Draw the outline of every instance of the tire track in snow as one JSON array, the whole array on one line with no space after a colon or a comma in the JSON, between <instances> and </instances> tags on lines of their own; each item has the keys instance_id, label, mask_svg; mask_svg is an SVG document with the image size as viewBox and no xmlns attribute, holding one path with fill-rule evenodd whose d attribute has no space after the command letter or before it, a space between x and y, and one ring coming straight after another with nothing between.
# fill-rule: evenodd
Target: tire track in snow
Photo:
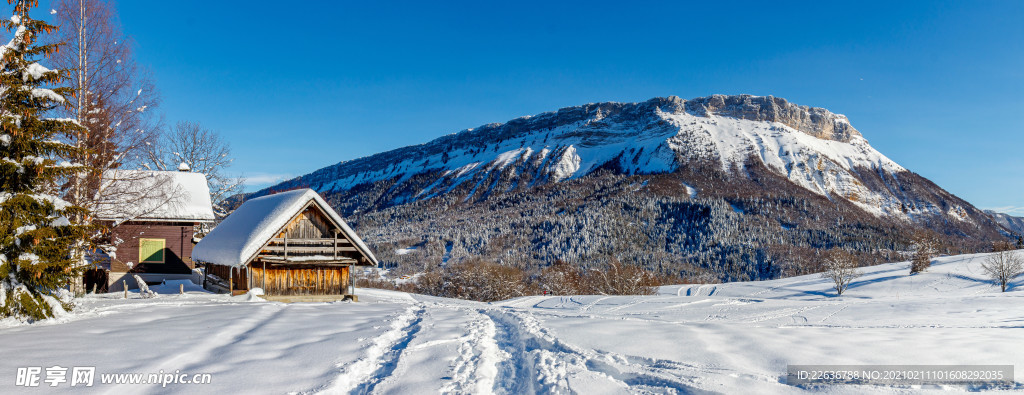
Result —
<instances>
[{"instance_id":1,"label":"tire track in snow","mask_svg":"<svg viewBox=\"0 0 1024 395\"><path fill-rule=\"evenodd\" d=\"M846 309L846 308L850 306L848 304L844 304L843 306L838 309L834 311L833 311L822 318L819 322L819 323L823 323L842 311Z\"/></svg>"},{"instance_id":2,"label":"tire track in snow","mask_svg":"<svg viewBox=\"0 0 1024 395\"><path fill-rule=\"evenodd\" d=\"M644 303L644 300L641 298L634 298L626 303L611 307L604 310L603 313L610 313L615 312L633 307Z\"/></svg>"},{"instance_id":3,"label":"tire track in snow","mask_svg":"<svg viewBox=\"0 0 1024 395\"><path fill-rule=\"evenodd\" d=\"M372 392L375 386L391 375L397 366L397 362L407 346L420 330L420 324L426 311L421 305L417 304L408 308L405 312L396 316L391 322L390 329L379 336L373 339L366 352L366 356L348 365L339 365L342 371L332 384L324 390L317 392L330 394L347 393L359 393L363 394Z\"/></svg>"},{"instance_id":4,"label":"tire track in snow","mask_svg":"<svg viewBox=\"0 0 1024 395\"><path fill-rule=\"evenodd\" d=\"M598 298L587 304L582 307L581 307L580 311L585 313L588 312L594 307L601 302L610 298L609 296L605 296Z\"/></svg>"},{"instance_id":5,"label":"tire track in snow","mask_svg":"<svg viewBox=\"0 0 1024 395\"><path fill-rule=\"evenodd\" d=\"M677 292L677 296L713 296L716 291L717 293L717 285L711 285L703 284L705 285L700 285L695 288L692 286L686 288L686 294L682 295L683 288L680 288ZM706 295L704 295L705 289L707 289L710 288Z\"/></svg>"},{"instance_id":6,"label":"tire track in snow","mask_svg":"<svg viewBox=\"0 0 1024 395\"><path fill-rule=\"evenodd\" d=\"M820 304L815 306L811 306L795 308L782 308L765 314L761 314L751 317L738 317L738 321L749 323L756 323L783 318L789 318L796 317L800 314L810 310L816 309L822 307ZM806 320L806 317L802 317Z\"/></svg>"}]
</instances>

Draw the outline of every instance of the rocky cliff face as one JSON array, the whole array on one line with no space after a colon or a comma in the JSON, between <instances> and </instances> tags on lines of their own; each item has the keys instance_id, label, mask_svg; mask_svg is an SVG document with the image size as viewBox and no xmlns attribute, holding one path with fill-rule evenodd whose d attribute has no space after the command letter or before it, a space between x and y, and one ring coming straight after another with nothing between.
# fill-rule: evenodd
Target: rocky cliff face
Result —
<instances>
[{"instance_id":1,"label":"rocky cliff face","mask_svg":"<svg viewBox=\"0 0 1024 395\"><path fill-rule=\"evenodd\" d=\"M428 142L330 166L258 192L254 196L296 187L312 187L327 197L336 209L360 223L368 241L386 249L422 243L443 243L446 247L433 249L436 259L481 256L524 265L541 265L556 259L585 261L599 250L639 264L678 268L682 261L693 267L729 272L725 279L772 277L786 271L771 262L794 259L793 245L810 251L835 246L896 258L903 242L900 235L914 227L927 227L948 236L952 244L968 249L998 236L998 226L984 213L877 152L844 116L770 97L716 95L687 101L676 97L657 98L639 103L603 103L589 104L469 129ZM414 257L391 257L404 263Z\"/></svg>"},{"instance_id":2,"label":"rocky cliff face","mask_svg":"<svg viewBox=\"0 0 1024 395\"><path fill-rule=\"evenodd\" d=\"M855 136L862 136L859 132L851 126L848 119L843 115L833 113L825 109L797 105L789 102L782 98L741 95L734 96L714 95L709 97L697 98L684 103L688 112L703 116L717 115L755 121L777 122L817 138L844 142L848 142Z\"/></svg>"}]
</instances>

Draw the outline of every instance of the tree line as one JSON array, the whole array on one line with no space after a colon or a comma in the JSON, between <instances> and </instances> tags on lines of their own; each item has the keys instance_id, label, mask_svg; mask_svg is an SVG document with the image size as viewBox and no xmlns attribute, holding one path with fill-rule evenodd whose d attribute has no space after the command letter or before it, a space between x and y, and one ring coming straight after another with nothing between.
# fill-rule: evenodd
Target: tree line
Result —
<instances>
[{"instance_id":1,"label":"tree line","mask_svg":"<svg viewBox=\"0 0 1024 395\"><path fill-rule=\"evenodd\" d=\"M435 267L417 275L415 279L400 284L394 281L377 277L362 276L357 279L357 286L396 290L435 296L489 302L533 295L654 295L658 286L685 283L689 280L676 276L660 275L634 265L626 265L610 255L602 262L585 269L563 261L558 261L546 268L523 269L475 258L443 267Z\"/></svg>"}]
</instances>

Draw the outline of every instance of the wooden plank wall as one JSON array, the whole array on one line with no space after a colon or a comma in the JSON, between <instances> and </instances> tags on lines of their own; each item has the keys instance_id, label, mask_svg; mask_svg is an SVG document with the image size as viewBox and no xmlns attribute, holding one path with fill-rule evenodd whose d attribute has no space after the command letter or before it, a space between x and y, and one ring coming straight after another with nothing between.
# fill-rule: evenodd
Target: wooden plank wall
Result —
<instances>
[{"instance_id":1,"label":"wooden plank wall","mask_svg":"<svg viewBox=\"0 0 1024 395\"><path fill-rule=\"evenodd\" d=\"M332 238L334 234L329 230L333 227L328 225L328 221L323 217L319 210L311 206L291 222L279 236L281 237L305 239L318 238Z\"/></svg>"},{"instance_id":2,"label":"wooden plank wall","mask_svg":"<svg viewBox=\"0 0 1024 395\"><path fill-rule=\"evenodd\" d=\"M318 267L298 268L294 267L284 268L272 268L268 266L265 272L260 262L255 262L250 267L252 275L252 287L264 287L264 275L266 279L264 291L266 295L337 295L344 294L349 282L349 267Z\"/></svg>"}]
</instances>

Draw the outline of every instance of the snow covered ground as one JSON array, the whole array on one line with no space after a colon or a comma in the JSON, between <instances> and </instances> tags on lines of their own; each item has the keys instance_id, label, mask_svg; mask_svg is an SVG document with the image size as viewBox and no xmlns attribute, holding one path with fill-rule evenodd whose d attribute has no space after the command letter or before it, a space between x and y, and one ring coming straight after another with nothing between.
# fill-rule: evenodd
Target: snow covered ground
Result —
<instances>
[{"instance_id":1,"label":"snow covered ground","mask_svg":"<svg viewBox=\"0 0 1024 395\"><path fill-rule=\"evenodd\" d=\"M28 325L0 321L0 393L78 392L83 389L63 383L52 389L44 382L33 388L15 386L18 367L96 366L96 384L83 392L106 393L291 393L583 393L905 393L979 390L963 386L888 387L858 386L799 388L785 384L786 364L1007 364L1024 367L1024 279L1017 279L1010 292L1002 293L983 278L979 266L985 255L941 257L927 273L909 277L908 262L866 267L844 296L834 298L830 283L814 275L762 282L663 287L656 296L537 296L490 304L360 289L361 302L289 304L266 302L250 296L231 297L193 292L178 296L176 288L151 300L112 294L82 298L75 313L64 318ZM160 372L211 373L210 384L102 384L99 375L109 373L155 373ZM1024 391L1019 376L1012 391Z\"/></svg>"}]
</instances>

